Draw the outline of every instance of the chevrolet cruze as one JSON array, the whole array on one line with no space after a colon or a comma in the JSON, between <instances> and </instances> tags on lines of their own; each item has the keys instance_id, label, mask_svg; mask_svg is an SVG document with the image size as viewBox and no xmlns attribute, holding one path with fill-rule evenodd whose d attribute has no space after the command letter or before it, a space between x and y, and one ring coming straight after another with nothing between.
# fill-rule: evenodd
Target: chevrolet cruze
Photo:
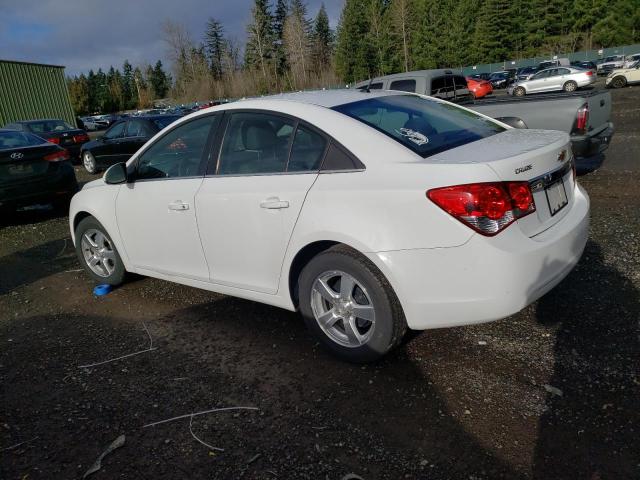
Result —
<instances>
[{"instance_id":1,"label":"chevrolet cruze","mask_svg":"<svg viewBox=\"0 0 640 480\"><path fill-rule=\"evenodd\" d=\"M517 312L557 285L578 262L588 237L589 198L576 181L569 136L564 132L515 129L462 107L428 97L400 92L338 90L298 93L241 101L200 111L182 119L153 137L127 162L112 166L101 179L91 182L73 197L70 210L70 228L80 263L97 282L119 285L129 271L301 312L311 332L332 351L346 360L361 362L375 360L399 344L407 328L426 329L493 321Z\"/></svg>"}]
</instances>

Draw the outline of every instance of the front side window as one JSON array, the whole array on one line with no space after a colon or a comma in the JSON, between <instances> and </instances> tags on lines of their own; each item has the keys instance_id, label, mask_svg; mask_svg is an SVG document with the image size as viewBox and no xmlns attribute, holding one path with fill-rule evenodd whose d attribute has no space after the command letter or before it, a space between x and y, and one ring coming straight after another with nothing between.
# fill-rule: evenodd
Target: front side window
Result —
<instances>
[{"instance_id":1,"label":"front side window","mask_svg":"<svg viewBox=\"0 0 640 480\"><path fill-rule=\"evenodd\" d=\"M128 121L126 137L149 137L154 134L153 130L149 127L145 121L137 119L133 119Z\"/></svg>"},{"instance_id":2,"label":"front side window","mask_svg":"<svg viewBox=\"0 0 640 480\"><path fill-rule=\"evenodd\" d=\"M333 109L364 123L387 135L421 156L426 157L503 132L505 128L492 121L475 113L450 104L411 95L394 95L374 98L346 104L335 107Z\"/></svg>"},{"instance_id":3,"label":"front side window","mask_svg":"<svg viewBox=\"0 0 640 480\"><path fill-rule=\"evenodd\" d=\"M220 115L210 115L185 123L170 131L159 139L142 154L138 161L136 179L154 179L184 177L189 177L201 175L201 161L211 128L217 126Z\"/></svg>"},{"instance_id":4,"label":"front side window","mask_svg":"<svg viewBox=\"0 0 640 480\"><path fill-rule=\"evenodd\" d=\"M218 175L238 175L272 173L281 173L286 171L291 137L296 123L290 119L276 115L250 112L233 113L227 126L220 153L218 168Z\"/></svg>"},{"instance_id":5,"label":"front side window","mask_svg":"<svg viewBox=\"0 0 640 480\"><path fill-rule=\"evenodd\" d=\"M107 130L103 136L105 139L109 140L123 137L125 129L125 122L121 122L114 125L108 130Z\"/></svg>"},{"instance_id":6,"label":"front side window","mask_svg":"<svg viewBox=\"0 0 640 480\"><path fill-rule=\"evenodd\" d=\"M389 89L398 91L415 92L416 90L416 79L404 79L402 80L397 80L392 82Z\"/></svg>"}]
</instances>

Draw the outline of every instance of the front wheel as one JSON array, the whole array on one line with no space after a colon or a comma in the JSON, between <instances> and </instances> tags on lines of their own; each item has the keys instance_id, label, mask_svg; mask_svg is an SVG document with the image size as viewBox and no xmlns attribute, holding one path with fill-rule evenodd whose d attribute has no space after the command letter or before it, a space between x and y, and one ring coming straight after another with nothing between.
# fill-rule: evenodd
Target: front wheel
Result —
<instances>
[{"instance_id":1,"label":"front wheel","mask_svg":"<svg viewBox=\"0 0 640 480\"><path fill-rule=\"evenodd\" d=\"M523 88L525 87L516 87L513 92L514 95L518 97L522 97L526 95L526 90Z\"/></svg>"},{"instance_id":2,"label":"front wheel","mask_svg":"<svg viewBox=\"0 0 640 480\"><path fill-rule=\"evenodd\" d=\"M566 92L573 92L577 90L578 86L576 82L572 81L569 81L564 84L563 89Z\"/></svg>"},{"instance_id":3,"label":"front wheel","mask_svg":"<svg viewBox=\"0 0 640 480\"><path fill-rule=\"evenodd\" d=\"M621 76L617 76L612 79L611 84L614 88L622 88L626 85L627 81L625 77Z\"/></svg>"},{"instance_id":4,"label":"front wheel","mask_svg":"<svg viewBox=\"0 0 640 480\"><path fill-rule=\"evenodd\" d=\"M125 279L126 271L121 258L112 240L102 225L93 217L86 217L78 225L75 231L76 254L83 267L92 278L97 282L102 284L117 285L121 284Z\"/></svg>"},{"instance_id":5,"label":"front wheel","mask_svg":"<svg viewBox=\"0 0 640 480\"><path fill-rule=\"evenodd\" d=\"M83 165L87 172L91 174L95 174L98 173L98 169L96 160L90 151L84 151L82 157Z\"/></svg>"},{"instance_id":6,"label":"front wheel","mask_svg":"<svg viewBox=\"0 0 640 480\"><path fill-rule=\"evenodd\" d=\"M333 353L345 360L360 363L373 361L381 357L398 345L407 329L405 317L399 302L392 288L384 276L369 260L345 246L337 246L318 254L305 267L299 277L299 300L301 312L310 331Z\"/></svg>"}]
</instances>

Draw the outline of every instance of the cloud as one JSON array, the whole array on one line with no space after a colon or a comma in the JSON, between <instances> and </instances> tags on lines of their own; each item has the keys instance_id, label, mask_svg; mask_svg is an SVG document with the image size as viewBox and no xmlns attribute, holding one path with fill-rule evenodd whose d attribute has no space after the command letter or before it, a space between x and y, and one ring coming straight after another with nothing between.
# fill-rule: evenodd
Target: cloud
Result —
<instances>
[{"instance_id":1,"label":"cloud","mask_svg":"<svg viewBox=\"0 0 640 480\"><path fill-rule=\"evenodd\" d=\"M166 64L166 49L162 37L162 22L168 19L184 24L195 40L199 41L203 35L207 18L214 17L223 23L227 35L244 43L253 0L113 0L109 1L89 0L8 0L0 3L0 58L67 66L66 74L72 75L98 68L120 67L126 58L134 65L154 64L159 58ZM333 28L337 23L344 0L324 0ZM308 4L309 15L314 17L320 6L320 0L310 0Z\"/></svg>"}]
</instances>

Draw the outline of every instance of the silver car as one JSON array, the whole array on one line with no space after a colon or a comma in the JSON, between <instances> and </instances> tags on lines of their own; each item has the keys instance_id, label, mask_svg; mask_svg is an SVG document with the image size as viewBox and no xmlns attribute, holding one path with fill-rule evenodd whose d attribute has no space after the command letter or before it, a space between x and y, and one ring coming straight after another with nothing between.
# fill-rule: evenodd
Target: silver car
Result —
<instances>
[{"instance_id":1,"label":"silver car","mask_svg":"<svg viewBox=\"0 0 640 480\"><path fill-rule=\"evenodd\" d=\"M594 71L573 67L555 67L542 70L531 76L529 80L519 80L508 88L507 92L512 95L521 96L532 93L559 91L572 92L578 89L595 83L597 78Z\"/></svg>"}]
</instances>

